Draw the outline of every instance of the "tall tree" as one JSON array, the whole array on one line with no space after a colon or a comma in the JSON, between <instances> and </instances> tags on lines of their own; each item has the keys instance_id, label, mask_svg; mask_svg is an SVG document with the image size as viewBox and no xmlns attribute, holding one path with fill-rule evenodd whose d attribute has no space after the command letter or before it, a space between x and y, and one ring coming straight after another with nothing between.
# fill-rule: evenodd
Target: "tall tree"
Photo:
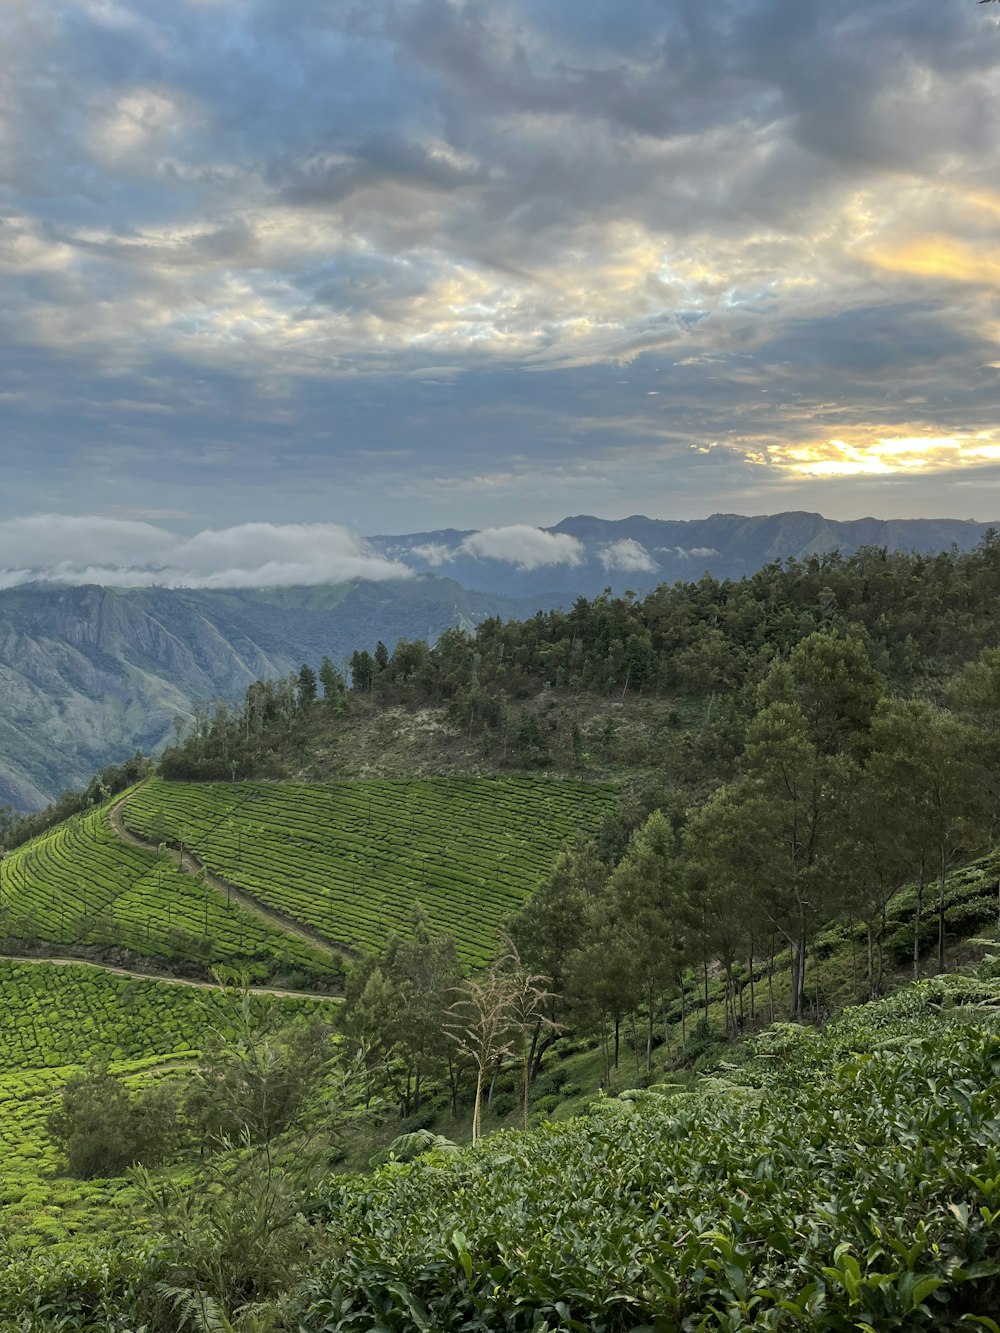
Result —
<instances>
[{"instance_id":1,"label":"tall tree","mask_svg":"<svg viewBox=\"0 0 1000 1333\"><path fill-rule=\"evenodd\" d=\"M610 876L601 904L602 936L616 937L635 994L646 1012L645 1062L647 1070L651 1069L655 1017L664 992L677 985L684 948L684 909L682 884L673 831L663 813L655 810L632 836L624 857Z\"/></svg>"}]
</instances>

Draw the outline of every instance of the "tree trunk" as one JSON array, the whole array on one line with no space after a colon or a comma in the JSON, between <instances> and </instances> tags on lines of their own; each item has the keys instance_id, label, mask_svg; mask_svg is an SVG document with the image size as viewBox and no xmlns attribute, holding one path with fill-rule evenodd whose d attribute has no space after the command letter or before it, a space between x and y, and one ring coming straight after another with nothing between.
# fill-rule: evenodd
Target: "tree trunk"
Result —
<instances>
[{"instance_id":1,"label":"tree trunk","mask_svg":"<svg viewBox=\"0 0 1000 1333\"><path fill-rule=\"evenodd\" d=\"M477 1076L472 1131L472 1142L476 1145L481 1135L481 1108L484 1077L484 1070L480 1064L477 1068Z\"/></svg>"},{"instance_id":2,"label":"tree trunk","mask_svg":"<svg viewBox=\"0 0 1000 1333\"><path fill-rule=\"evenodd\" d=\"M526 1083L532 1080L534 1076L533 1072L534 1068L535 1054L542 1024L538 1023L533 1030L531 1040L529 1052L527 1057L525 1078Z\"/></svg>"},{"instance_id":3,"label":"tree trunk","mask_svg":"<svg viewBox=\"0 0 1000 1333\"><path fill-rule=\"evenodd\" d=\"M458 1072L456 1064L450 1051L448 1052L448 1071L450 1094L451 1115L453 1119L457 1117L458 1109Z\"/></svg>"},{"instance_id":4,"label":"tree trunk","mask_svg":"<svg viewBox=\"0 0 1000 1333\"><path fill-rule=\"evenodd\" d=\"M791 1016L794 1021L802 1021L805 993L806 941L804 926L800 926L800 933L795 943L793 955Z\"/></svg>"},{"instance_id":5,"label":"tree trunk","mask_svg":"<svg viewBox=\"0 0 1000 1333\"><path fill-rule=\"evenodd\" d=\"M913 976L915 980L920 978L920 969L921 919L922 915L924 884L923 866L922 866L917 888L917 901L914 922L913 951Z\"/></svg>"},{"instance_id":6,"label":"tree trunk","mask_svg":"<svg viewBox=\"0 0 1000 1333\"><path fill-rule=\"evenodd\" d=\"M616 1013L614 1023L614 1056L613 1067L616 1072L619 1068L620 1040L620 1015Z\"/></svg>"},{"instance_id":7,"label":"tree trunk","mask_svg":"<svg viewBox=\"0 0 1000 1333\"><path fill-rule=\"evenodd\" d=\"M559 1030L551 1030L538 1044L530 1074L531 1082L535 1081L540 1071L543 1058L546 1052L555 1044L560 1034Z\"/></svg>"},{"instance_id":8,"label":"tree trunk","mask_svg":"<svg viewBox=\"0 0 1000 1333\"><path fill-rule=\"evenodd\" d=\"M852 994L856 999L858 991L858 977L856 933L854 928L855 924L852 912L849 918L849 926L851 937L852 959Z\"/></svg>"},{"instance_id":9,"label":"tree trunk","mask_svg":"<svg viewBox=\"0 0 1000 1333\"><path fill-rule=\"evenodd\" d=\"M876 998L874 967L874 940L873 919L869 918L867 922L867 975L868 999L872 1000Z\"/></svg>"},{"instance_id":10,"label":"tree trunk","mask_svg":"<svg viewBox=\"0 0 1000 1333\"><path fill-rule=\"evenodd\" d=\"M937 970L939 974L945 971L945 887L947 864L945 852L942 847L940 862L939 890L938 901L938 931Z\"/></svg>"},{"instance_id":11,"label":"tree trunk","mask_svg":"<svg viewBox=\"0 0 1000 1333\"><path fill-rule=\"evenodd\" d=\"M532 1037L531 1046L525 1052L522 1072L523 1076L522 1095L522 1117L523 1127L526 1131L529 1126L529 1096L531 1063L533 1048L537 1040L537 1027Z\"/></svg>"}]
</instances>

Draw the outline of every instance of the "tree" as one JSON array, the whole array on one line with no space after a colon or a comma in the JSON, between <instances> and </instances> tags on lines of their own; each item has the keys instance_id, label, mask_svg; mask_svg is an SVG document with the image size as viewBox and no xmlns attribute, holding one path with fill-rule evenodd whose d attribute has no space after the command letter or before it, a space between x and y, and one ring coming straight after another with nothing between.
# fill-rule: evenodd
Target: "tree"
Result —
<instances>
[{"instance_id":1,"label":"tree","mask_svg":"<svg viewBox=\"0 0 1000 1333\"><path fill-rule=\"evenodd\" d=\"M355 651L350 658L351 686L354 691L359 693L370 692L373 686L375 674L375 663L369 651Z\"/></svg>"},{"instance_id":2,"label":"tree","mask_svg":"<svg viewBox=\"0 0 1000 1333\"><path fill-rule=\"evenodd\" d=\"M758 704L762 709L775 702L795 702L800 710L811 743L823 754L838 753L869 728L883 689L881 678L871 665L864 643L855 636L843 637L832 631L818 631L801 640L794 648L787 662L776 664L762 683L758 695Z\"/></svg>"},{"instance_id":3,"label":"tree","mask_svg":"<svg viewBox=\"0 0 1000 1333\"><path fill-rule=\"evenodd\" d=\"M304 708L311 704L317 697L317 677L315 672L308 664L303 663L298 674L297 691L298 708Z\"/></svg>"},{"instance_id":4,"label":"tree","mask_svg":"<svg viewBox=\"0 0 1000 1333\"><path fill-rule=\"evenodd\" d=\"M322 686L324 702L330 707L339 709L345 703L346 687L343 677L329 656L323 656L319 671L319 681Z\"/></svg>"},{"instance_id":5,"label":"tree","mask_svg":"<svg viewBox=\"0 0 1000 1333\"><path fill-rule=\"evenodd\" d=\"M107 1064L95 1062L64 1085L59 1105L47 1120L48 1132L65 1152L70 1173L81 1179L120 1175L129 1167L136 1164L159 1165L177 1145L180 1135L176 1089L172 1083L156 1083L136 1094L131 1093L122 1079L108 1070Z\"/></svg>"},{"instance_id":6,"label":"tree","mask_svg":"<svg viewBox=\"0 0 1000 1333\"><path fill-rule=\"evenodd\" d=\"M636 999L644 1006L646 1017L646 1070L651 1069L654 1021L662 992L679 985L684 952L683 893L673 831L663 813L655 810L632 836L623 859L609 877L599 914L601 938L617 937L616 955L623 957Z\"/></svg>"},{"instance_id":7,"label":"tree","mask_svg":"<svg viewBox=\"0 0 1000 1333\"><path fill-rule=\"evenodd\" d=\"M216 1029L207 1041L187 1102L187 1110L211 1141L219 1144L244 1138L251 1143L267 1143L297 1120L332 1066L334 1055L331 1028L317 1015L282 1026L280 1010L244 989L235 1000L227 1031Z\"/></svg>"},{"instance_id":8,"label":"tree","mask_svg":"<svg viewBox=\"0 0 1000 1333\"><path fill-rule=\"evenodd\" d=\"M947 694L948 700L955 713L970 726L969 743L969 756L976 761L979 769L978 780L982 799L988 821L988 845L992 850L1000 817L1000 648L987 648L952 679Z\"/></svg>"},{"instance_id":9,"label":"tree","mask_svg":"<svg viewBox=\"0 0 1000 1333\"><path fill-rule=\"evenodd\" d=\"M448 1010L444 1030L459 1051L471 1059L476 1075L472 1131L473 1145L481 1138L482 1094L487 1072L497 1063L512 1055L517 1034L513 1011L516 994L516 983L511 974L507 956L495 960L483 972L467 978L456 990L458 997Z\"/></svg>"},{"instance_id":10,"label":"tree","mask_svg":"<svg viewBox=\"0 0 1000 1333\"><path fill-rule=\"evenodd\" d=\"M882 802L891 802L893 820L902 824L917 885L917 900L914 919L913 976L919 976L924 891L932 865L938 876L938 927L937 954L939 971L944 967L945 888L947 873L961 853L977 839L977 815L981 811L975 766L972 760L973 737L956 716L923 700L894 700L884 706L873 729L875 747L870 759L873 787L883 792Z\"/></svg>"},{"instance_id":11,"label":"tree","mask_svg":"<svg viewBox=\"0 0 1000 1333\"><path fill-rule=\"evenodd\" d=\"M581 839L560 852L548 877L512 920L509 929L511 940L527 967L550 978L554 996L548 1017L556 1018L556 996L565 996L572 956L587 945L593 925L591 909L603 892L608 876L607 868L598 856L595 843Z\"/></svg>"},{"instance_id":12,"label":"tree","mask_svg":"<svg viewBox=\"0 0 1000 1333\"><path fill-rule=\"evenodd\" d=\"M815 744L808 724L797 702L774 702L757 715L749 730L742 777L714 792L692 820L686 843L690 857L724 885L748 887L762 910L793 950L791 1017L799 1019L804 1009L806 960L809 943L819 924L835 915L838 879L831 853L843 825L843 808L853 772L845 756L824 754Z\"/></svg>"}]
</instances>

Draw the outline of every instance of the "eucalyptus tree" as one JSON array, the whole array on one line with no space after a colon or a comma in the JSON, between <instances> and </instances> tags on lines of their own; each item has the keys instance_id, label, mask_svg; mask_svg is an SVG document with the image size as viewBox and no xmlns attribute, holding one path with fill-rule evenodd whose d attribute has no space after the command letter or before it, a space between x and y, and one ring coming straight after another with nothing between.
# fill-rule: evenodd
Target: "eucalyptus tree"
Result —
<instances>
[{"instance_id":1,"label":"eucalyptus tree","mask_svg":"<svg viewBox=\"0 0 1000 1333\"><path fill-rule=\"evenodd\" d=\"M547 1015L555 1021L565 1017L568 978L573 966L573 956L586 948L596 927L592 909L604 892L608 871L593 842L580 838L560 852L547 878L509 923L509 934L526 966L550 978L553 995Z\"/></svg>"},{"instance_id":2,"label":"eucalyptus tree","mask_svg":"<svg viewBox=\"0 0 1000 1333\"><path fill-rule=\"evenodd\" d=\"M988 847L993 848L1000 819L1000 648L987 648L952 678L947 693L947 699L954 712L970 726L969 756L977 764L979 788L987 825Z\"/></svg>"},{"instance_id":3,"label":"eucalyptus tree","mask_svg":"<svg viewBox=\"0 0 1000 1333\"><path fill-rule=\"evenodd\" d=\"M616 952L623 961L632 991L644 1009L646 1017L645 1059L647 1071L651 1068L655 1017L665 991L678 988L685 945L683 883L674 834L663 812L654 811L632 835L624 856L610 876L598 915L601 937L606 933L618 941Z\"/></svg>"},{"instance_id":4,"label":"eucalyptus tree","mask_svg":"<svg viewBox=\"0 0 1000 1333\"><path fill-rule=\"evenodd\" d=\"M851 776L851 765L845 756L824 753L814 742L810 727L797 702L774 702L763 709L751 723L741 777L714 792L691 822L686 843L689 858L721 886L721 909L741 891L751 896L774 929L786 938L793 953L791 1015L800 1019L804 1010L806 960L809 943L817 928L835 914L838 881L831 853Z\"/></svg>"},{"instance_id":5,"label":"eucalyptus tree","mask_svg":"<svg viewBox=\"0 0 1000 1333\"><path fill-rule=\"evenodd\" d=\"M363 1053L371 1095L379 1085L388 1086L399 1101L401 1114L406 1115L418 1109L426 1077L447 1073L454 1107L457 1096L457 1071L453 1058L454 1049L444 1036L445 1019L462 976L454 941L448 934L432 935L419 906L413 913L411 936L405 939L394 935L388 940L381 955L373 955L356 965L348 976L345 1000L345 1027L356 1048Z\"/></svg>"},{"instance_id":6,"label":"eucalyptus tree","mask_svg":"<svg viewBox=\"0 0 1000 1333\"><path fill-rule=\"evenodd\" d=\"M981 791L973 758L973 738L967 726L954 714L922 699L896 700L884 704L872 730L873 746L868 762L872 800L877 800L889 826L895 826L909 851L911 873L917 884L913 936L913 975L919 977L924 893L933 870L938 882L937 925L937 968L944 967L944 910L947 871L983 836Z\"/></svg>"}]
</instances>

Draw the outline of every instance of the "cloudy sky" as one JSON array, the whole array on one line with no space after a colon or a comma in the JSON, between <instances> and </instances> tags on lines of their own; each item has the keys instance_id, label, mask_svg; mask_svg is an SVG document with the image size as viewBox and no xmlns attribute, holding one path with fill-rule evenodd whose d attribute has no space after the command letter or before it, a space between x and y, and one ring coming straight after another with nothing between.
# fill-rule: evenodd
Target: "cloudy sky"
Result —
<instances>
[{"instance_id":1,"label":"cloudy sky","mask_svg":"<svg viewBox=\"0 0 1000 1333\"><path fill-rule=\"evenodd\" d=\"M1000 519L1000 5L966 0L165 0L0 0L0 549L0 565L17 570L56 528L77 564L107 564L107 542L120 539L191 579L213 580L240 543L271 533L259 563L296 561L293 524L322 522L370 533L554 523L569 513L671 517L808 508L836 517L917 515ZM339 526L325 536L348 563L356 552Z\"/></svg>"}]
</instances>

